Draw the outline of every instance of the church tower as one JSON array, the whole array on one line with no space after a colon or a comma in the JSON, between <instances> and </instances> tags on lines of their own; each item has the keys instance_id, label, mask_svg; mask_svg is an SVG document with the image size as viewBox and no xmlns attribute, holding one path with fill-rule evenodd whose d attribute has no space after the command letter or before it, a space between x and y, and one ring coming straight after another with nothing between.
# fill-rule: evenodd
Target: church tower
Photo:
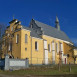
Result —
<instances>
[{"instance_id":1,"label":"church tower","mask_svg":"<svg viewBox=\"0 0 77 77\"><path fill-rule=\"evenodd\" d=\"M56 23L55 28L57 28L59 31L60 29L60 27L58 17L56 15L56 18L55 25Z\"/></svg>"}]
</instances>

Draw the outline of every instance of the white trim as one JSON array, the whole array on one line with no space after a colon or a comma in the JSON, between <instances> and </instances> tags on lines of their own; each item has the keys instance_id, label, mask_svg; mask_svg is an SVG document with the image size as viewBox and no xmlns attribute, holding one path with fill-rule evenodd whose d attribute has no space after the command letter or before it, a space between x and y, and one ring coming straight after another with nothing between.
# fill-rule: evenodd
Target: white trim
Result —
<instances>
[{"instance_id":1,"label":"white trim","mask_svg":"<svg viewBox=\"0 0 77 77\"><path fill-rule=\"evenodd\" d=\"M72 46L74 44L67 41L60 39L53 37L45 35L41 35L44 36L56 39L57 40L59 40L69 44L69 42Z\"/></svg>"},{"instance_id":2,"label":"white trim","mask_svg":"<svg viewBox=\"0 0 77 77\"><path fill-rule=\"evenodd\" d=\"M43 51L45 52L45 64L48 64L48 50Z\"/></svg>"},{"instance_id":3,"label":"white trim","mask_svg":"<svg viewBox=\"0 0 77 77\"><path fill-rule=\"evenodd\" d=\"M44 40L44 49L47 49L47 42L48 41Z\"/></svg>"},{"instance_id":4,"label":"white trim","mask_svg":"<svg viewBox=\"0 0 77 77\"><path fill-rule=\"evenodd\" d=\"M55 42L53 40L52 45L52 50L55 50Z\"/></svg>"},{"instance_id":5,"label":"white trim","mask_svg":"<svg viewBox=\"0 0 77 77\"><path fill-rule=\"evenodd\" d=\"M43 39L35 37L32 37L31 35L31 37L36 39L43 40Z\"/></svg>"}]
</instances>

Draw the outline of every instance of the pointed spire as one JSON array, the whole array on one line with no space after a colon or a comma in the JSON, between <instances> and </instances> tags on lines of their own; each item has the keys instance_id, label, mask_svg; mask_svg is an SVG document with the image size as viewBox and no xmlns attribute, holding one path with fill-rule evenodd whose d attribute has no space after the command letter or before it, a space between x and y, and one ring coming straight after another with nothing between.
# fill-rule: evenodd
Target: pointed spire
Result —
<instances>
[{"instance_id":1,"label":"pointed spire","mask_svg":"<svg viewBox=\"0 0 77 77\"><path fill-rule=\"evenodd\" d=\"M56 21L55 22L56 26L55 26L59 31L60 29L59 20L57 16L56 17Z\"/></svg>"},{"instance_id":2,"label":"pointed spire","mask_svg":"<svg viewBox=\"0 0 77 77\"><path fill-rule=\"evenodd\" d=\"M59 20L57 16L56 17L56 21L54 22L59 23Z\"/></svg>"}]
</instances>

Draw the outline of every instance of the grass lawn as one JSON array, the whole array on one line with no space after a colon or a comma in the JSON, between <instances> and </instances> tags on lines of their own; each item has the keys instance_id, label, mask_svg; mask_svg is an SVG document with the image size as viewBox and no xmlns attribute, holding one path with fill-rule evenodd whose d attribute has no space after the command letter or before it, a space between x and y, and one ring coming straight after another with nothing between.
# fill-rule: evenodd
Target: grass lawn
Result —
<instances>
[{"instance_id":1,"label":"grass lawn","mask_svg":"<svg viewBox=\"0 0 77 77\"><path fill-rule=\"evenodd\" d=\"M34 66L27 69L21 70L10 71L6 71L0 70L0 74L11 75L57 75L70 74L77 74L77 65L71 65L71 72L69 72L69 65L63 65L61 66L61 70L59 72L58 65L53 65L55 66L49 65L51 66Z\"/></svg>"}]
</instances>

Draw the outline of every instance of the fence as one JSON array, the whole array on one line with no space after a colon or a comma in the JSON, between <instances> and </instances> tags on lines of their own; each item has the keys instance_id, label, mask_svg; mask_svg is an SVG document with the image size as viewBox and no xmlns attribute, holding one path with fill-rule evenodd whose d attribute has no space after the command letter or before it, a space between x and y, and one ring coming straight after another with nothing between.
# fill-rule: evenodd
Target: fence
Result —
<instances>
[{"instance_id":1,"label":"fence","mask_svg":"<svg viewBox=\"0 0 77 77\"><path fill-rule=\"evenodd\" d=\"M55 64L59 64L61 62L61 64L69 64L69 63L73 64L75 63L71 60L69 61L65 61L64 58L62 61L59 61L59 58L56 58L54 62L52 59L53 58L48 58L46 61L46 59L34 57L31 58L33 59L29 59L29 64L38 65L46 64L46 65ZM46 63L47 60L47 64Z\"/></svg>"},{"instance_id":2,"label":"fence","mask_svg":"<svg viewBox=\"0 0 77 77\"><path fill-rule=\"evenodd\" d=\"M5 69L3 70L15 70L24 69L29 67L29 60L27 59L10 59L8 56L7 54L4 60L1 59L0 62L0 67L3 68Z\"/></svg>"}]
</instances>

